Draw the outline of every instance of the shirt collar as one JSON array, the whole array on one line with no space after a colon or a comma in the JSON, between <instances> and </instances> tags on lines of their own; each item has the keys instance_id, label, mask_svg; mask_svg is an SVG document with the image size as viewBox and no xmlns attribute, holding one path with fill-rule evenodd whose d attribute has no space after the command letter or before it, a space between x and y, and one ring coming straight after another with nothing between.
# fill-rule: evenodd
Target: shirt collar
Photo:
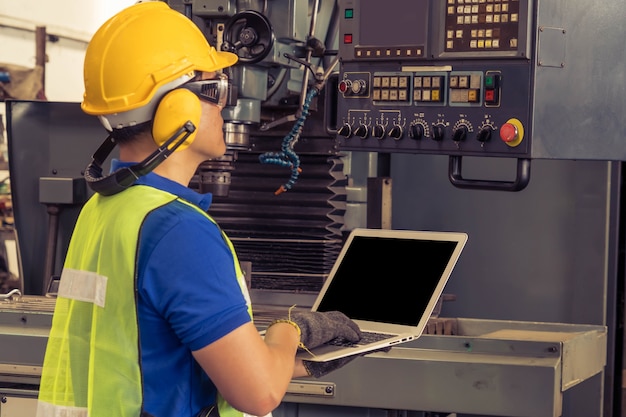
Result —
<instances>
[{"instance_id":1,"label":"shirt collar","mask_svg":"<svg viewBox=\"0 0 626 417\"><path fill-rule=\"evenodd\" d=\"M195 191L176 182L152 172L138 178L135 182L135 184L151 186L152 187L175 195L180 198L198 206L206 211L209 207L212 201L212 194L210 193L202 194ZM111 172L116 170L134 165L136 162L124 162L117 159L111 159Z\"/></svg>"}]
</instances>

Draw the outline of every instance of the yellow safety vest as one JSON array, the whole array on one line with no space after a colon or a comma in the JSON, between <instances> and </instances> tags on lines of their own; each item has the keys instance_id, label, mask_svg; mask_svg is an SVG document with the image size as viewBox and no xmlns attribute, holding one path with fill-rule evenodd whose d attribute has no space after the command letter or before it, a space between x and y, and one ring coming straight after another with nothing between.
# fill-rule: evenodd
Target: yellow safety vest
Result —
<instances>
[{"instance_id":1,"label":"yellow safety vest","mask_svg":"<svg viewBox=\"0 0 626 417\"><path fill-rule=\"evenodd\" d=\"M175 195L143 185L136 185L121 193L107 197L96 194L86 204L79 216L69 247L61 277L52 324L44 359L38 402L37 417L140 417L143 402L140 347L136 301L136 277L138 238L142 223L148 213L177 199ZM232 252L240 286L248 302L248 311L252 317L250 300L244 278L232 244L226 235L222 233ZM242 413L229 406L218 393L218 407L221 417L241 417ZM212 221L211 217L197 206L178 200L196 209Z\"/></svg>"}]
</instances>

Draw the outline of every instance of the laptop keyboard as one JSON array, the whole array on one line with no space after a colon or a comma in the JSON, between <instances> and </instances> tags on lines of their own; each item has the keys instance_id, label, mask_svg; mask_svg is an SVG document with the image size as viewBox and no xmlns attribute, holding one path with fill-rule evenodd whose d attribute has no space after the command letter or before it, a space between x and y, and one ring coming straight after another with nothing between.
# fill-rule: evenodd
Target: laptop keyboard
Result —
<instances>
[{"instance_id":1,"label":"laptop keyboard","mask_svg":"<svg viewBox=\"0 0 626 417\"><path fill-rule=\"evenodd\" d=\"M367 332L362 332L362 338L357 342L352 342L344 338L339 337L326 343L335 346L348 347L356 346L373 343L393 336L387 333Z\"/></svg>"}]
</instances>

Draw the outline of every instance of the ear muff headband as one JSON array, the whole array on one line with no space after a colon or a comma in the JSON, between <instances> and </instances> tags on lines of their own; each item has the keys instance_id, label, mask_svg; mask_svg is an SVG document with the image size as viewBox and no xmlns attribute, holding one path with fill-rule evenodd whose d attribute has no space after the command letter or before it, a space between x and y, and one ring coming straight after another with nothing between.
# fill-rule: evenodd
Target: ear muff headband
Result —
<instances>
[{"instance_id":1,"label":"ear muff headband","mask_svg":"<svg viewBox=\"0 0 626 417\"><path fill-rule=\"evenodd\" d=\"M128 167L121 168L106 176L102 176L102 166L104 162L116 146L114 139L109 135L95 153L92 158L92 162L87 166L84 176L87 183L92 190L102 195L107 196L113 195L122 191L134 184L138 178L149 173L174 152L181 147L196 130L195 125L190 121L186 121L177 131L151 154L141 162Z\"/></svg>"},{"instance_id":2,"label":"ear muff headband","mask_svg":"<svg viewBox=\"0 0 626 417\"><path fill-rule=\"evenodd\" d=\"M183 88L178 88L169 92L161 99L155 112L153 120L152 133L154 139L157 146L161 146L176 133L185 122L190 121L195 126L199 126L202 110L199 98L192 92ZM179 150L183 150L191 144L195 138L197 132L192 132L184 143L179 144Z\"/></svg>"}]
</instances>

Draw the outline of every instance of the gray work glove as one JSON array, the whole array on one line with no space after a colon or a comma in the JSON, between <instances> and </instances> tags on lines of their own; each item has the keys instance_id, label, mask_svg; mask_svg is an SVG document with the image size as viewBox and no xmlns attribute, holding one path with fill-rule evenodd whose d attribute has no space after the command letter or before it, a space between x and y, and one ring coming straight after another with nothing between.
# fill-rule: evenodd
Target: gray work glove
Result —
<instances>
[{"instance_id":1,"label":"gray work glove","mask_svg":"<svg viewBox=\"0 0 626 417\"><path fill-rule=\"evenodd\" d=\"M303 360L303 364L309 374L315 378L319 378L325 375L346 365L350 362L359 357L375 352L387 352L391 350L391 347L387 347L381 349L370 352L359 354L357 354L325 362L315 362Z\"/></svg>"},{"instance_id":2,"label":"gray work glove","mask_svg":"<svg viewBox=\"0 0 626 417\"><path fill-rule=\"evenodd\" d=\"M353 355L329 361L323 362L315 362L303 360L303 364L307 371L309 375L314 377L319 378L325 375L342 367L347 364L361 355Z\"/></svg>"},{"instance_id":3,"label":"gray work glove","mask_svg":"<svg viewBox=\"0 0 626 417\"><path fill-rule=\"evenodd\" d=\"M331 311L329 312L292 312L290 319L297 324L301 331L301 344L308 349L312 349L332 340L338 338L343 338L353 342L358 342L361 338L361 333L357 324L355 323L344 314L338 311Z\"/></svg>"}]
</instances>

